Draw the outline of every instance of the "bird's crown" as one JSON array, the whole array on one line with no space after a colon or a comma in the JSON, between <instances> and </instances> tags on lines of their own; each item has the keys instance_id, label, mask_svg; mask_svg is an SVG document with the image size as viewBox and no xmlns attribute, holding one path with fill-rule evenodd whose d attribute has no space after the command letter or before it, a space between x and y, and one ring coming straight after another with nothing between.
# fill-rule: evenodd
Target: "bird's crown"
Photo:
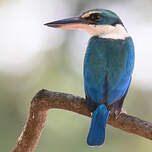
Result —
<instances>
[{"instance_id":1,"label":"bird's crown","mask_svg":"<svg viewBox=\"0 0 152 152\"><path fill-rule=\"evenodd\" d=\"M101 25L110 25L123 24L119 17L113 12L109 10L101 9L91 9L93 10L89 10L81 14L83 15L80 15L80 19L81 18L85 20L90 24Z\"/></svg>"}]
</instances>

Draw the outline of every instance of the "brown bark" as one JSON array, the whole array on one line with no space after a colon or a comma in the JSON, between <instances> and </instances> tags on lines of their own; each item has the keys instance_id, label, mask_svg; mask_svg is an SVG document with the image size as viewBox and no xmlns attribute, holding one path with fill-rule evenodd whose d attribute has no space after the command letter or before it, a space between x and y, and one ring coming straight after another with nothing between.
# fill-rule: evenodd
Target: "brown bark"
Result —
<instances>
[{"instance_id":1,"label":"brown bark","mask_svg":"<svg viewBox=\"0 0 152 152\"><path fill-rule=\"evenodd\" d=\"M49 91L44 89L39 91L33 99L31 103L30 112L26 122L23 130L19 138L18 139L16 146L13 150L12 152L33 152L38 142L44 126L47 115L48 110L54 108L62 109L67 110L90 117L91 117L91 113L87 110L86 102L84 98L74 96L70 94ZM123 130L146 138L152 140L152 123L144 121L140 119L133 116L122 113L116 120L114 116L115 115L110 114L109 116L108 123L112 126Z\"/></svg>"}]
</instances>

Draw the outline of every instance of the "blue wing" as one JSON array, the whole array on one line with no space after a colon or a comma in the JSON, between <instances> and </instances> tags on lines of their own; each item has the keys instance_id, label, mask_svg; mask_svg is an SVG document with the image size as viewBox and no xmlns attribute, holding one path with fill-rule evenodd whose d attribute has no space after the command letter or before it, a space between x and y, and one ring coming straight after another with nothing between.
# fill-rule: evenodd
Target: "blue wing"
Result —
<instances>
[{"instance_id":1,"label":"blue wing","mask_svg":"<svg viewBox=\"0 0 152 152\"><path fill-rule=\"evenodd\" d=\"M133 69L134 63L134 50L133 43L131 38L127 38L126 40L121 40L103 39L95 37L92 37L90 41L85 55L84 66L84 84L86 96L90 97L93 101L99 104L100 103L104 100L105 92L105 80L106 74L108 77L108 93L107 104L111 104L122 97L126 92L130 84L131 77Z\"/></svg>"},{"instance_id":2,"label":"blue wing","mask_svg":"<svg viewBox=\"0 0 152 152\"><path fill-rule=\"evenodd\" d=\"M104 143L105 137L105 130L109 111L108 113L107 107L102 103L105 103L110 106L118 111L117 106L120 110L122 105L121 99L123 100L129 87L134 63L134 51L132 39L130 38L123 40L102 39L97 37L93 37L90 41L85 55L84 66L84 83L85 91L88 103L89 110L93 112L92 115L91 127L90 128L87 140L88 145L94 146L95 145L100 145Z\"/></svg>"}]
</instances>

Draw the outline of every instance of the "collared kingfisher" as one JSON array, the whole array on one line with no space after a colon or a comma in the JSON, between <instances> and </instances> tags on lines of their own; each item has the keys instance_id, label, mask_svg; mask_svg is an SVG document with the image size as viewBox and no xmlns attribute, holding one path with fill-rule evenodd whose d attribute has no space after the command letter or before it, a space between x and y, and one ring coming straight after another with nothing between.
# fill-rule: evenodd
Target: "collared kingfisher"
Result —
<instances>
[{"instance_id":1,"label":"collared kingfisher","mask_svg":"<svg viewBox=\"0 0 152 152\"><path fill-rule=\"evenodd\" d=\"M122 112L122 108L123 102L127 93L131 81L134 64L134 45L132 39L128 33L122 22L118 16L113 12L108 10L102 9L94 9L85 12L77 17L69 18L52 22L45 24L50 27L58 28L62 29L79 30L83 30L87 32L92 35L89 41L87 49L85 54L84 65L84 87L88 108L92 114L91 126L89 132L87 139L88 145L93 146L98 146L103 144L105 139L105 131L109 112L114 113L116 117Z\"/></svg>"}]
</instances>

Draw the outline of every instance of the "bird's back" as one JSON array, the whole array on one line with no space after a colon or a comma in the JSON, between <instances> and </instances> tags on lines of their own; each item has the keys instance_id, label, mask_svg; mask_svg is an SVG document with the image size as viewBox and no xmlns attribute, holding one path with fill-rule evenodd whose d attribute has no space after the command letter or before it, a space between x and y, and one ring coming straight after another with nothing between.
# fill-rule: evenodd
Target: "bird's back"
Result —
<instances>
[{"instance_id":1,"label":"bird's back","mask_svg":"<svg viewBox=\"0 0 152 152\"><path fill-rule=\"evenodd\" d=\"M133 68L134 64L134 48L133 43L131 37L129 37L123 40L119 39L112 39L100 38L96 36L95 36L90 39L88 47L85 55L84 66L84 83L86 95L87 96L97 103L101 103L104 99L105 95L105 91L107 91L107 104L111 104L115 101L121 98L125 93L129 86L131 78Z\"/></svg>"}]
</instances>

